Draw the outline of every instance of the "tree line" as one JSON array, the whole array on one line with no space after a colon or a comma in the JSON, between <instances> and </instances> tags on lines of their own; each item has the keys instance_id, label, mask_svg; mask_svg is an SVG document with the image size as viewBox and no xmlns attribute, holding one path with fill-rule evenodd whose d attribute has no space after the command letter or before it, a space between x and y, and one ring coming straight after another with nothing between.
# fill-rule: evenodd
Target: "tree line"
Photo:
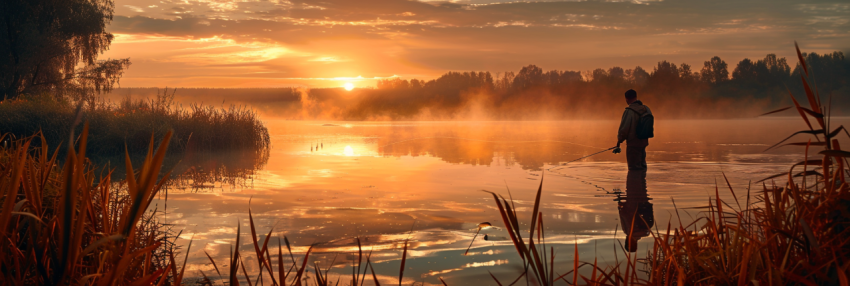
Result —
<instances>
[{"instance_id":1,"label":"tree line","mask_svg":"<svg viewBox=\"0 0 850 286\"><path fill-rule=\"evenodd\" d=\"M595 109L600 102L618 102L626 89L637 89L640 98L648 99L665 108L672 116L685 115L681 110L686 107L703 108L716 113L703 115L711 117L728 117L737 115L722 111L724 107L733 107L738 111L745 111L744 105L765 109L790 103L789 91L801 95L803 89L799 79L802 68L798 65L791 67L786 59L769 53L762 59L753 60L745 58L732 68L726 61L716 56L708 60L698 70L687 64L661 61L649 70L638 66L631 69L616 67L586 71L544 70L535 65L528 65L515 72L492 73L488 72L449 72L433 80L392 78L379 81L375 92L371 93L346 115L355 118L366 118L371 113L382 113L394 117L412 116L411 111L427 108L432 112L436 109L451 112L472 101L489 109L498 111L489 115L504 118L522 118L528 116L511 111L535 112L533 106L539 105L542 110L550 109L555 118L569 117L569 113L577 113L576 104ZM803 54L814 73L822 96L834 96L833 102L840 107L850 107L850 81L850 63L841 51L824 54L811 53Z\"/></svg>"},{"instance_id":2,"label":"tree line","mask_svg":"<svg viewBox=\"0 0 850 286\"><path fill-rule=\"evenodd\" d=\"M430 95L450 97L455 92L478 88L482 88L504 94L509 96L533 89L547 89L558 91L570 86L589 85L627 87L651 93L661 93L686 96L683 92L694 94L724 97L754 96L758 98L783 96L788 92L778 93L776 92L798 87L801 68L798 64L792 69L785 58L779 58L774 54L768 54L763 59L753 60L746 58L740 61L730 73L728 63L717 56L705 61L701 69L695 71L690 65L683 63L679 65L666 61L661 61L649 71L639 66L628 70L617 66L608 69L598 68L591 71L569 71L553 70L545 71L535 65L524 66L517 72L506 72L493 75L489 72L449 72L433 80L426 81L417 79L408 80L397 78L380 80L377 84L377 89L427 90ZM821 55L816 53L803 54L807 62L811 65L820 81L821 93L828 94L833 92L846 91L850 74L850 63L840 51Z\"/></svg>"}]
</instances>

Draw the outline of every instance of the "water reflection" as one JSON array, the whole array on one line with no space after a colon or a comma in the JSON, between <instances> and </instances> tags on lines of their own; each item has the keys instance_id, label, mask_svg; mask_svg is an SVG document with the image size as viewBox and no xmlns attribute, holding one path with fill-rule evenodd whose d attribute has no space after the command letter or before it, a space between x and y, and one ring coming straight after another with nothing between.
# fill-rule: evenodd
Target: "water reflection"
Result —
<instances>
[{"instance_id":1,"label":"water reflection","mask_svg":"<svg viewBox=\"0 0 850 286\"><path fill-rule=\"evenodd\" d=\"M230 190L247 188L251 187L257 171L263 169L269 160L269 150L234 150L219 152L199 152L189 151L182 153L167 154L163 163L163 174L170 170L171 177L166 186L169 191L184 191L199 192L226 189ZM95 166L102 166L102 172L112 170L111 181L116 182L123 180L126 176L124 169L125 157L95 157L91 159ZM137 155L130 158L135 170L139 169L145 158Z\"/></svg>"},{"instance_id":2,"label":"water reflection","mask_svg":"<svg viewBox=\"0 0 850 286\"><path fill-rule=\"evenodd\" d=\"M396 283L404 239L410 238L405 285L415 280L440 285L437 275L453 285L481 285L492 283L490 272L501 279L515 279L522 265L505 229L483 229L470 247L482 221L502 227L499 212L483 189L505 194L509 185L521 221L528 221L542 174L539 169L600 151L594 147L612 143L617 122L355 122L346 125L272 120L268 122L273 148L267 164L253 153L222 158L196 156L190 165L198 170L226 176L240 169L253 176L252 187L232 192L178 192L168 195L168 222L183 230L182 246L195 239L189 258L191 269L215 272L204 251L217 260L228 260L231 243L235 242L237 223L241 225L246 238L249 200L256 226L264 232L274 229L269 247L277 246L277 237L288 236L296 255L303 255L311 244L319 243L310 255L327 264L341 251L334 272L351 275L351 268L342 268L358 258L355 238L360 237L364 250L374 251L372 261L378 275ZM702 205L709 189L713 192L715 179L725 171L734 187L745 189L749 179L759 179L788 169L772 162L803 160L799 150L790 147L761 154L767 143L773 144L790 131L807 128L796 121L765 122L733 121L703 122L658 122L657 136L648 149L649 173L627 173L624 157L607 152L547 173L540 208L546 222L546 241L558 251L557 265L571 265L576 242L583 260L594 256L608 262L616 260L613 250L628 232L633 243L646 236L654 220L677 223L670 197L675 196L680 208ZM614 209L610 190L618 188L625 190ZM652 181L654 204L649 204L645 181ZM251 254L255 250L249 240L242 240L241 250ZM248 273L259 273L257 263L245 263ZM640 243L647 246L651 239L643 239ZM255 176L255 166L264 166ZM634 221L625 228L617 225ZM763 124L770 128L754 128Z\"/></svg>"},{"instance_id":3,"label":"water reflection","mask_svg":"<svg viewBox=\"0 0 850 286\"><path fill-rule=\"evenodd\" d=\"M631 252L637 251L637 243L641 238L649 236L654 223L653 204L649 201L652 199L648 197L646 176L647 170L629 170L626 182L626 195L618 194L617 205L622 229L626 237L626 248Z\"/></svg>"},{"instance_id":4,"label":"water reflection","mask_svg":"<svg viewBox=\"0 0 850 286\"><path fill-rule=\"evenodd\" d=\"M491 166L516 166L528 170L537 170L546 165L552 165L573 160L608 148L614 143L616 122L598 121L577 122L495 122L400 124L385 126L358 125L348 130L355 132L359 129L379 136L375 142L379 155L388 157L427 156L437 157L448 163ZM775 150L761 156L751 156L761 153L768 145L764 143L782 139L770 130L787 129L789 122L748 120L728 121L706 121L689 121L661 122L657 128L657 135L647 150L647 160L673 162L678 161L759 163L778 160L785 162L779 154L798 154L799 150L789 149ZM624 161L626 156L605 153L583 160L588 162L611 161Z\"/></svg>"},{"instance_id":5,"label":"water reflection","mask_svg":"<svg viewBox=\"0 0 850 286\"><path fill-rule=\"evenodd\" d=\"M169 182L170 189L195 192L222 189L226 186L230 189L246 188L251 187L257 171L262 169L269 160L269 150L234 150L232 151L211 153L207 152L200 153L190 152L181 157L179 162L173 164L172 178Z\"/></svg>"}]
</instances>

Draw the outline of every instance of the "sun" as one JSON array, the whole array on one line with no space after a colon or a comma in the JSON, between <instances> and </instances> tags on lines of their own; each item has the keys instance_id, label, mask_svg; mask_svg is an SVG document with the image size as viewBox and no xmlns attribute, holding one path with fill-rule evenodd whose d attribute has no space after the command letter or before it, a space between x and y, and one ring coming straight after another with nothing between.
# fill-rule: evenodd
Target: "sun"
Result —
<instances>
[{"instance_id":1,"label":"sun","mask_svg":"<svg viewBox=\"0 0 850 286\"><path fill-rule=\"evenodd\" d=\"M346 90L350 91L354 89L355 87L355 85L354 84L349 82L350 83L345 83L343 86Z\"/></svg>"}]
</instances>

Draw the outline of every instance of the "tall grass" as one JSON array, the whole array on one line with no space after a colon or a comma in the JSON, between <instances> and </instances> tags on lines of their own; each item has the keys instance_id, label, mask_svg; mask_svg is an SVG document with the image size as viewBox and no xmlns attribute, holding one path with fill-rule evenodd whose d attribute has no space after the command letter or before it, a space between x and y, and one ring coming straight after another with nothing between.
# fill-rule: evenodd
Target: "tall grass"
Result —
<instances>
[{"instance_id":1,"label":"tall grass","mask_svg":"<svg viewBox=\"0 0 850 286\"><path fill-rule=\"evenodd\" d=\"M785 144L805 148L805 159L789 167L789 171L761 180L760 190L747 189L744 201L740 201L727 179L726 184L735 202L727 202L720 199L718 187L715 191L715 199L705 207L705 215L689 225L669 226L665 234L656 234L654 247L650 252L648 284L729 285L848 285L848 267L850 263L850 191L847 182L847 158L850 152L841 150L838 135L850 135L843 126L830 126L830 105L822 102L803 56L797 46L797 55L804 72L801 78L809 108L802 106L789 91L795 109L810 129L796 133L774 146L781 144L793 137L804 134L811 136L808 140ZM813 159L808 156L809 148L823 148Z\"/></svg>"},{"instance_id":2,"label":"tall grass","mask_svg":"<svg viewBox=\"0 0 850 286\"><path fill-rule=\"evenodd\" d=\"M173 130L173 137L169 146L173 153L238 150L246 150L257 153L255 157L267 157L270 140L268 132L255 112L245 107L231 106L227 108L218 108L210 106L192 105L185 107L173 103L174 90L170 92L166 89L155 99L134 101L128 98L117 103L97 102L88 102L82 110L82 119L92 123L88 142L95 156L123 156L126 147L132 154L143 154L152 131L157 138L162 138L167 132ZM22 137L41 132L49 144L56 145L67 140L71 126L78 114L74 103L48 95L30 95L14 100L0 101L0 130ZM78 127L75 132L82 131Z\"/></svg>"},{"instance_id":3,"label":"tall grass","mask_svg":"<svg viewBox=\"0 0 850 286\"><path fill-rule=\"evenodd\" d=\"M174 260L174 244L167 239L168 230L156 218L156 210L148 211L149 206L170 175L161 173L161 168L172 133L167 131L156 150L152 137L144 161L139 169L134 169L128 157L125 168L126 179L117 183L111 182L112 171L99 175L86 157L89 127L85 124L79 137L74 137L77 148L69 144L63 166L58 166L58 150L50 150L42 134L16 140L0 150L0 257L0 281L6 285L166 285L181 284L183 268L177 269ZM4 134L0 139L5 139L10 135Z\"/></svg>"},{"instance_id":4,"label":"tall grass","mask_svg":"<svg viewBox=\"0 0 850 286\"><path fill-rule=\"evenodd\" d=\"M512 279L503 281L491 274L494 285L616 285L849 285L848 272L850 265L850 187L847 182L850 152L841 150L838 135L850 135L843 126L830 126L829 105L822 103L801 53L796 49L804 72L802 80L809 107L802 107L792 95L793 106L810 129L796 133L775 145L805 147L805 159L789 167L789 171L759 181L760 187L735 190L727 178L723 187L734 198L729 201L721 200L721 186L716 186L714 197L707 200L707 205L695 208L701 210L701 216L686 225L680 217L676 226L669 222L666 230L651 232L654 244L644 253L629 252L620 242L615 263L600 266L595 258L592 263L580 261L577 243L573 248L573 262L568 265L555 265L555 258L558 254L553 246L547 245L541 204L542 180L536 194L527 231L522 229L513 200L491 192L502 220L522 264L521 271ZM365 285L370 270L373 285L380 285L368 253L363 265L364 254L359 239L350 279L333 281L329 276L330 266L322 269L317 262L309 263L312 245L300 262L291 253L288 239L284 238L290 256L288 260L280 250L275 258L267 248L272 229L263 243L258 242L252 215L249 210L251 237L260 272L252 276L235 266L241 263L241 253L236 249L231 256L230 285L239 285L240 281L257 284L264 277L272 277L271 285L306 285L305 269L316 276L312 285ZM398 284L402 286L408 244L405 240L401 257ZM808 135L813 137L805 141L782 144L797 135ZM815 158L808 158L809 148L823 147ZM219 269L215 261L210 258L215 270ZM621 221L630 224L641 223L634 221ZM440 283L450 285L440 277Z\"/></svg>"},{"instance_id":5,"label":"tall grass","mask_svg":"<svg viewBox=\"0 0 850 286\"><path fill-rule=\"evenodd\" d=\"M245 255L241 253L239 249L241 237L241 224L237 225L237 230L234 247L232 248L228 262L230 266L229 272L223 275L219 269L219 264L210 255L205 252L206 256L215 270L222 283L218 284L201 270L202 279L200 284L205 285L242 285L240 281L244 281L248 285L263 285L267 282L271 285L284 285L305 286L309 285L324 286L339 285L360 286L372 284L377 286L381 285L371 260L373 251L364 252L360 238L355 238L357 248L356 259L351 262L351 276L344 279L340 274L334 282L329 274L336 261L336 257L324 268L315 260L310 264L310 256L316 244L311 245L302 258L297 258L293 255L289 239L284 236L283 241L278 237L278 247L276 256L267 245L272 238L273 228L270 229L262 243L258 239L258 234L250 207L249 214L250 237L259 270L254 276L245 271L243 259ZM403 240L403 245L399 269L398 286L403 285L405 268L408 250L409 238ZM308 283L310 272L314 275L313 284ZM284 245L288 251L286 256L283 251ZM277 267L273 267L275 261L277 261ZM263 281L266 276L270 280ZM229 284L224 284L225 280Z\"/></svg>"},{"instance_id":6,"label":"tall grass","mask_svg":"<svg viewBox=\"0 0 850 286\"><path fill-rule=\"evenodd\" d=\"M848 272L850 265L850 188L847 181L850 152L841 150L838 135L850 135L843 126L830 126L829 105L822 102L801 52L797 47L797 54L804 71L802 81L809 107L804 107L790 94L795 109L810 129L795 133L768 149L774 148L798 135L810 135L811 139L781 145L805 147L805 159L789 167L789 171L761 180L761 191L748 187L742 201L727 179L726 186L734 199L731 203L720 199L720 186L715 189L715 197L701 208L703 215L685 226L680 217L678 227L669 224L666 231L652 233L655 242L644 260L620 247L625 259L602 269L595 263L579 262L578 251L571 271L559 276L552 273L554 259L546 259L547 251L542 235L542 216L539 211L542 180L534 205L527 243L523 238L512 202L493 194L501 216L526 270L522 275L530 276L537 285L553 285L559 278L571 286L581 283L589 285L849 285ZM809 148L823 147L815 158L808 158ZM579 274L579 270L587 266L592 273L589 277ZM554 249L549 248L548 257L555 257ZM498 285L504 285L494 277Z\"/></svg>"},{"instance_id":7,"label":"tall grass","mask_svg":"<svg viewBox=\"0 0 850 286\"><path fill-rule=\"evenodd\" d=\"M502 220L523 266L513 279L501 281L491 274L496 285L514 285L523 280L534 285L850 285L850 186L847 182L850 152L841 149L838 137L850 134L843 126L831 127L829 103L823 104L801 53L796 49L804 72L802 79L808 107L804 107L791 95L794 108L810 129L795 133L772 147L793 146L805 148L805 159L790 166L789 171L759 181L760 187L735 190L727 179L724 184L734 199L727 201L720 198L721 186L716 187L714 196L701 208L703 214L691 223L668 224L666 230L652 232L653 244L642 258L620 246L616 263L607 265L580 261L577 244L573 246L574 261L567 267L555 264L556 248L547 244L541 204L542 180L537 190L527 231L521 230L514 201L491 192ZM0 136L0 142L12 142L0 151L0 282L16 285L180 285L185 275L190 243L181 267L176 261L173 241L168 240L167 232L148 208L170 174L161 170L167 148L172 145L172 132L166 131L155 149L155 139L148 137L147 152L139 169L134 169L129 153L125 153L125 180L111 184L111 170L99 177L86 157L90 131L87 123L77 138L67 133L68 146L63 168L58 166L58 149L51 152L45 133L21 139L5 140L11 135ZM250 244L256 257L258 273L248 273L245 268L246 254L239 250L243 239L241 225L237 226L235 245L225 265L207 256L222 284L235 285L381 285L371 260L373 254L364 252L360 239L356 238L357 252L351 264L351 276L333 281L329 274L334 262L323 268L315 259L310 263L313 245L299 258L293 255L288 237L278 238L277 254L269 245L274 229L270 229L262 241L249 207ZM403 285L409 241L404 239L397 284ZM164 112L154 101L146 105L131 106L129 110L144 110L145 106ZM812 136L808 140L789 143L784 142L800 135ZM215 284L208 273L201 272L203 284ZM814 158L808 158L809 148L823 148ZM569 270L561 274L556 268Z\"/></svg>"}]
</instances>

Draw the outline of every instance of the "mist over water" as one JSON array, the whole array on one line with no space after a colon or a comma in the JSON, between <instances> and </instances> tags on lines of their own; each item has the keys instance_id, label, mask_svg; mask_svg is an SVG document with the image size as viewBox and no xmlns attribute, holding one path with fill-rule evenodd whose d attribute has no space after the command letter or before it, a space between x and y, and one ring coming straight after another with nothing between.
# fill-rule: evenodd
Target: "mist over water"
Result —
<instances>
[{"instance_id":1,"label":"mist over water","mask_svg":"<svg viewBox=\"0 0 850 286\"><path fill-rule=\"evenodd\" d=\"M325 267L333 265L331 277L350 274L348 267L356 260L356 238L360 238L364 250L370 252L381 283L395 283L404 239L411 238L405 280L439 284L438 276L460 284L490 283L489 271L504 281L514 279L520 262L504 228L486 228L476 237L480 223L502 224L488 190L513 198L521 221L528 219L536 188L543 182L542 212L547 242L558 253L555 265L572 265L574 244L578 245L580 257L598 257L601 264L614 263L620 244L628 241L622 221L638 216L653 223L634 227L638 253L649 248L648 228L690 222L721 186L720 197L727 202L736 200L725 187L726 177L743 201L752 182L787 171L786 166L805 159L801 148L789 147L763 151L793 132L809 129L800 119L783 117L783 113L758 118L764 112L790 104L788 95L749 94L741 90L719 96L720 87L690 82L638 90L639 99L651 109L656 118L655 135L647 149L648 172L628 173L624 155L606 152L565 164L616 145L616 132L625 104L622 94L631 84L604 79L558 84L515 85L529 77L491 78L485 73L450 73L432 82L395 79L382 82L378 88L347 89L339 88L177 89L176 103L250 107L259 113L271 136L271 150L256 161L243 156L206 154L188 162L188 169L169 190L166 221L184 229L183 237L205 246L189 255L192 268L212 274L204 252L221 261L228 257L237 223L248 230L247 211L250 206L259 234L274 228L273 237L288 237L300 257L314 244L312 256ZM156 98L156 88L115 89L106 99L112 100ZM835 114L842 114L847 99L834 100ZM247 272L259 273L255 262L246 261ZM848 118L837 118L833 125L850 125ZM243 251L252 252L251 242L241 245ZM556 72L568 80L571 72ZM472 241L468 256L463 256Z\"/></svg>"},{"instance_id":2,"label":"mist over water","mask_svg":"<svg viewBox=\"0 0 850 286\"><path fill-rule=\"evenodd\" d=\"M798 79L803 72L799 65L792 68L786 59L769 53L762 59L743 59L734 66L715 55L700 68L661 60L656 66L645 69L639 66L625 69L617 66L606 69L599 68L591 71L545 70L535 65L524 66L517 72L448 72L432 80L406 79L395 77L378 80L377 87L351 89L353 82L344 83L348 88L256 88L234 89L196 88L181 89L176 101L186 104L231 104L251 106L268 117L305 120L545 120L618 118L622 109L624 91L635 89L639 99L652 108L655 117L685 119L752 118L771 110L792 105L792 97L804 98L804 88ZM812 72L820 76L819 97L829 103L830 115L844 115L850 108L850 84L845 80L850 74L850 63L840 51L820 55L815 53L800 55L811 64ZM130 97L151 98L158 92L155 88L115 89L108 97L113 100Z\"/></svg>"},{"instance_id":3,"label":"mist over water","mask_svg":"<svg viewBox=\"0 0 850 286\"><path fill-rule=\"evenodd\" d=\"M258 89L177 89L174 101L185 106L197 104L227 107L233 105L250 107L266 118L298 120L335 120L376 121L399 120L403 121L458 120L470 121L483 120L553 120L576 119L604 119L619 118L625 105L622 94L626 89L608 88L604 90L583 91L582 96L568 96L548 90L540 89L530 90L514 97L504 97L487 89L471 89L460 92L450 100L431 98L403 91L374 89L355 89L349 92L342 88L322 89L295 88ZM652 109L656 117L686 119L715 118L751 118L784 104L783 100L760 99L749 97L735 98L690 97L685 95L662 96L642 93L639 98ZM113 90L105 99L115 102L129 98L136 100L154 98L157 93L157 88L127 88Z\"/></svg>"},{"instance_id":4,"label":"mist over water","mask_svg":"<svg viewBox=\"0 0 850 286\"><path fill-rule=\"evenodd\" d=\"M461 284L490 283L489 271L503 279L516 278L519 262L505 229L484 229L473 244L469 256L462 256L481 222L502 223L488 190L505 195L509 186L522 221L527 221L536 188L543 179L543 209L548 245L556 248L558 264L568 265L572 259L573 243L578 243L581 257L598 256L601 264L614 261L615 239L625 239L620 223L628 177L623 154L605 153L559 167L560 163L584 156L615 144L617 120L498 122L466 121L396 122L302 121L266 119L273 143L268 162L256 171L250 186L216 185L209 190L169 189L167 222L184 229L183 238L193 237L196 246L189 257L191 268L213 274L203 250L217 259L226 260L237 222L246 234L249 202L259 234L274 228L273 237L286 235L293 243L296 255L302 255L310 244L319 243L312 251L325 267L335 260L332 275L351 275L348 266L356 257L356 237L360 237L366 251L373 251L376 272L389 284L397 274L403 239L411 237L405 279L438 284L437 276ZM740 196L751 182L785 171L788 163L803 160L802 149L788 146L765 153L761 151L795 130L808 128L797 119L772 118L740 120L659 120L648 150L649 170L646 174L646 202L651 202L656 226L664 226L670 221L676 223L672 199L679 208L683 221L696 216L696 211L688 208L705 205L725 173ZM256 262L245 261L248 272L257 273ZM638 251L646 250L651 239L640 239ZM247 254L254 250L250 242L241 246ZM848 119L837 119L836 124L849 124ZM721 189L725 201L733 198ZM278 247L273 239L269 247Z\"/></svg>"}]
</instances>

